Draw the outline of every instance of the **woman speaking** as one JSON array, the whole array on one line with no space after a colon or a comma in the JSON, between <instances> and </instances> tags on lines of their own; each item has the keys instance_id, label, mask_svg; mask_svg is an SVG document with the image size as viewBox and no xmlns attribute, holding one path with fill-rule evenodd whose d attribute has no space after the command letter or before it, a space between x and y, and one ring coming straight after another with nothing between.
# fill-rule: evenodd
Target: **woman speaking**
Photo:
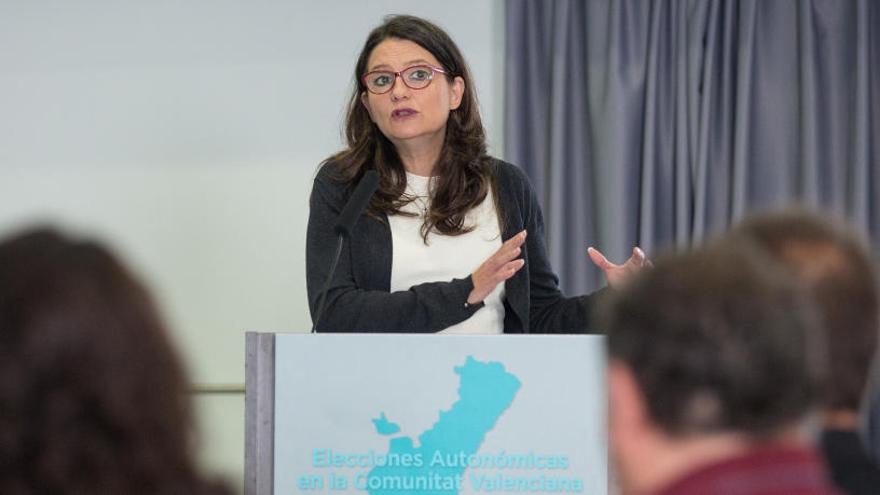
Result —
<instances>
[{"instance_id":1,"label":"woman speaking","mask_svg":"<svg viewBox=\"0 0 880 495\"><path fill-rule=\"evenodd\" d=\"M348 105L345 132L348 148L326 159L313 182L307 238L307 277L310 307L316 330L323 332L388 332L482 334L517 333L587 333L592 305L601 292L572 298L563 297L547 257L541 209L526 177L517 167L487 155L484 133L471 74L457 46L440 27L413 16L392 16L370 33L354 68L355 86ZM378 187L353 227L330 280L337 238L333 227L356 186L369 170L378 173ZM645 263L644 255L638 248L624 265L614 265L593 249L589 254L614 286Z\"/></svg>"}]
</instances>

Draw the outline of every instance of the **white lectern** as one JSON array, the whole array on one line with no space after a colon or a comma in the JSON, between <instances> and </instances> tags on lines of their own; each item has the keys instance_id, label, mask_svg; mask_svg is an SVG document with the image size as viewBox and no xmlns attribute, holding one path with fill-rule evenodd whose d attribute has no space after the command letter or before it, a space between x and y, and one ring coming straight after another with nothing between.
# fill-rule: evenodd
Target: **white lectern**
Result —
<instances>
[{"instance_id":1,"label":"white lectern","mask_svg":"<svg viewBox=\"0 0 880 495\"><path fill-rule=\"evenodd\" d=\"M449 336L445 335L343 334L247 334L245 495L320 493L399 494L572 493L606 495L608 490L604 345L602 336L546 335Z\"/></svg>"}]
</instances>

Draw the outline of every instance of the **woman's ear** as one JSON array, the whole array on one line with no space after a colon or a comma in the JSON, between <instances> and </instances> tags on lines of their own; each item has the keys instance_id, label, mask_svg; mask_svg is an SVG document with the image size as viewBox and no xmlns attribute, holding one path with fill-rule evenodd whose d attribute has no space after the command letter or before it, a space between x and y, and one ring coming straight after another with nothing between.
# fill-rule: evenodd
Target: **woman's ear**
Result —
<instances>
[{"instance_id":1,"label":"woman's ear","mask_svg":"<svg viewBox=\"0 0 880 495\"><path fill-rule=\"evenodd\" d=\"M369 97L368 93L365 91L361 93L360 99L362 104L365 108L370 116L371 121L375 122L375 119L373 117L371 108L369 102Z\"/></svg>"},{"instance_id":2,"label":"woman's ear","mask_svg":"<svg viewBox=\"0 0 880 495\"><path fill-rule=\"evenodd\" d=\"M451 91L450 102L450 110L454 110L458 108L461 104L463 95L465 90L465 83L462 77L458 76L453 79L451 86L450 87Z\"/></svg>"}]
</instances>

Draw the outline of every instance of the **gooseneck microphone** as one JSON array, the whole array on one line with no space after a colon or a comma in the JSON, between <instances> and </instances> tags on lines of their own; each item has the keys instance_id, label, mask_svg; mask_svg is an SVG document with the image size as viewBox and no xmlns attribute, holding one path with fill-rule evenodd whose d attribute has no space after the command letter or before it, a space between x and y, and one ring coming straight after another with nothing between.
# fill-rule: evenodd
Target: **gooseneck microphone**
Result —
<instances>
[{"instance_id":1,"label":"gooseneck microphone","mask_svg":"<svg viewBox=\"0 0 880 495\"><path fill-rule=\"evenodd\" d=\"M379 176L375 170L368 170L363 176L337 218L334 230L337 236L337 248L324 285L321 291L312 329L313 334L316 330L322 314L327 292L340 258L345 239L350 237L354 225L368 205L369 201L379 185Z\"/></svg>"},{"instance_id":2,"label":"gooseneck microphone","mask_svg":"<svg viewBox=\"0 0 880 495\"><path fill-rule=\"evenodd\" d=\"M340 236L349 237L352 229L358 218L366 208L372 196L378 187L379 181L379 176L375 170L368 170L363 176L344 207L338 217L334 229L335 233Z\"/></svg>"}]
</instances>

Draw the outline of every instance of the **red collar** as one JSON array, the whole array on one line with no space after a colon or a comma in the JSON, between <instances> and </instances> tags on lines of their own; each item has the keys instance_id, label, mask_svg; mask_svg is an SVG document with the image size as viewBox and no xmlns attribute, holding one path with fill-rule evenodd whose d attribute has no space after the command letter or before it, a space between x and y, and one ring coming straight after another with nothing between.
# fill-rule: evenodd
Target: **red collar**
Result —
<instances>
[{"instance_id":1,"label":"red collar","mask_svg":"<svg viewBox=\"0 0 880 495\"><path fill-rule=\"evenodd\" d=\"M713 494L736 495L828 495L837 494L831 485L823 463L817 452L811 448L783 446L767 446L752 450L744 454L704 466L693 471L659 491L654 495L700 495Z\"/></svg>"}]
</instances>

